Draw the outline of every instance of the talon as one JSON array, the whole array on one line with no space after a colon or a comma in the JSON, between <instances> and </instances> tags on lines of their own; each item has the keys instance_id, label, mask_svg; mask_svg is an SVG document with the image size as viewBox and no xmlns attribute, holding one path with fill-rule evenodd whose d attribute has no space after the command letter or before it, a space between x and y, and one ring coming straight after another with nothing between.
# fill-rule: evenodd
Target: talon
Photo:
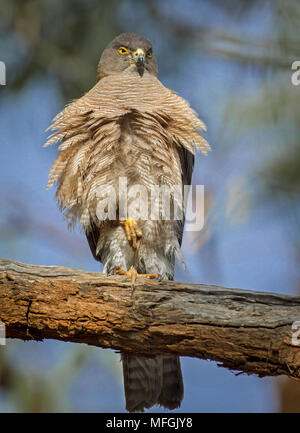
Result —
<instances>
[{"instance_id":1,"label":"talon","mask_svg":"<svg viewBox=\"0 0 300 433\"><path fill-rule=\"evenodd\" d=\"M154 273L154 274L138 274L136 270L132 265L128 271L126 271L120 267L116 267L115 270L118 275L130 276L131 280L132 290L134 289L134 285L137 277L140 277L150 279L155 279L159 277L158 274Z\"/></svg>"},{"instance_id":2,"label":"talon","mask_svg":"<svg viewBox=\"0 0 300 433\"><path fill-rule=\"evenodd\" d=\"M158 279L159 277L160 276L156 273L152 274L136 274L140 277L150 279Z\"/></svg>"},{"instance_id":3,"label":"talon","mask_svg":"<svg viewBox=\"0 0 300 433\"><path fill-rule=\"evenodd\" d=\"M120 267L116 267L115 269L117 274L119 275L130 276L131 280L132 287L133 286L134 286L136 279L137 275L138 275L136 270L132 265L128 271L126 271Z\"/></svg>"},{"instance_id":4,"label":"talon","mask_svg":"<svg viewBox=\"0 0 300 433\"><path fill-rule=\"evenodd\" d=\"M119 222L124 226L124 227L127 238L129 242L135 250L139 247L141 238L142 238L142 234L138 229L136 221L132 218L128 218L124 221Z\"/></svg>"}]
</instances>

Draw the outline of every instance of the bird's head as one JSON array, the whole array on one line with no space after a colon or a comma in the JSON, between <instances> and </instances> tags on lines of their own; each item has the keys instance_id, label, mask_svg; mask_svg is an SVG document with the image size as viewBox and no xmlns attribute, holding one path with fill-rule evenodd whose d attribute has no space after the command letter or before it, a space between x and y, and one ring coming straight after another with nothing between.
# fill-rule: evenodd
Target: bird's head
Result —
<instances>
[{"instance_id":1,"label":"bird's head","mask_svg":"<svg viewBox=\"0 0 300 433\"><path fill-rule=\"evenodd\" d=\"M108 75L117 74L122 72L129 68L134 72L136 72L142 77L146 69L151 74L157 76L158 74L158 69L156 60L152 50L152 44L145 38L133 33L123 33L116 37L106 48L103 52L98 65L98 79ZM133 69L132 66L136 66Z\"/></svg>"}]
</instances>

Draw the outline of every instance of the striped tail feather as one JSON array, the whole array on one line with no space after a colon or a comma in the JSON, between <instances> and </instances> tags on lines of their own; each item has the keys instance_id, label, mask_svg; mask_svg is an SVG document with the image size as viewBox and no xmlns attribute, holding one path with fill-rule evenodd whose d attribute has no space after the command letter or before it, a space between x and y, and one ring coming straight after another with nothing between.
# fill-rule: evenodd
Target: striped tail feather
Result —
<instances>
[{"instance_id":1,"label":"striped tail feather","mask_svg":"<svg viewBox=\"0 0 300 433\"><path fill-rule=\"evenodd\" d=\"M157 404L169 409L174 409L180 406L183 396L183 383L179 357L172 355L160 355L153 358L144 358L132 356L122 353L121 355L123 367L124 389L125 389L126 409L130 412L143 412L145 408L149 408Z\"/></svg>"}]
</instances>

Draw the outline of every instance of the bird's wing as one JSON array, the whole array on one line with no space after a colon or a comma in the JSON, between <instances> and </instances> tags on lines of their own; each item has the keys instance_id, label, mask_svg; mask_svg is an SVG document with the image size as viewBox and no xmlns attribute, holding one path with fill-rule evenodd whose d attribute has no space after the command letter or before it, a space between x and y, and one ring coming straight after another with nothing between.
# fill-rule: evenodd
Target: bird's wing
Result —
<instances>
[{"instance_id":1,"label":"bird's wing","mask_svg":"<svg viewBox=\"0 0 300 433\"><path fill-rule=\"evenodd\" d=\"M85 232L89 245L91 251L95 260L100 261L100 259L97 253L97 246L100 234L100 228L95 223L91 223L88 231L86 230Z\"/></svg>"},{"instance_id":2,"label":"bird's wing","mask_svg":"<svg viewBox=\"0 0 300 433\"><path fill-rule=\"evenodd\" d=\"M192 174L194 166L194 154L182 146L177 146L177 150L180 162L181 170L182 184L183 196L184 198L184 185L191 185ZM178 241L180 246L181 246L183 234L184 225L185 217L185 213L184 211L183 219L178 221L176 227L176 232Z\"/></svg>"}]
</instances>

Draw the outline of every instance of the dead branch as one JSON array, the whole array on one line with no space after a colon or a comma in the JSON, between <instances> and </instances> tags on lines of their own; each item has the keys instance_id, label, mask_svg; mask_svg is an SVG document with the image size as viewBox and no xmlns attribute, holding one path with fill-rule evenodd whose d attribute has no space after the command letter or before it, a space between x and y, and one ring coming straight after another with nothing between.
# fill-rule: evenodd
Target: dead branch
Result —
<instances>
[{"instance_id":1,"label":"dead branch","mask_svg":"<svg viewBox=\"0 0 300 433\"><path fill-rule=\"evenodd\" d=\"M283 374L300 379L300 335L298 341L292 324L300 319L300 297L219 287L202 284L188 284L176 282L138 279L133 297L127 277L112 276L56 266L36 266L14 262L10 260L0 260L0 320L6 325L6 337L35 340L54 339L114 349L141 356L151 356L163 353L169 353L218 361L221 366L251 374L266 376Z\"/></svg>"}]
</instances>

